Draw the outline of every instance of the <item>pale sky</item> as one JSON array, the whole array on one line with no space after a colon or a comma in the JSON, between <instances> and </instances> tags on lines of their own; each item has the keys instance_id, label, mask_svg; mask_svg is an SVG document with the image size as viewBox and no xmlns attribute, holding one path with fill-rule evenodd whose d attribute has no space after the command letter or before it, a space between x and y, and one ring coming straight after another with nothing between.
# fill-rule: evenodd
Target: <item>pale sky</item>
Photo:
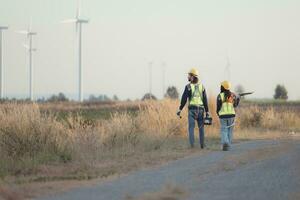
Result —
<instances>
[{"instance_id":1,"label":"pale sky","mask_svg":"<svg viewBox=\"0 0 300 200\"><path fill-rule=\"evenodd\" d=\"M231 79L233 86L241 84L249 91L255 91L254 98L272 98L276 84L284 84L287 88L290 99L300 99L300 0L160 0L82 0L82 16L90 19L90 23L83 26L83 85L85 97L94 94L118 95L122 99L133 99L140 98L149 90L148 63L153 61L153 93L158 97L162 97L162 62L166 62L166 86L175 85L181 94L187 82L187 73L191 67L197 67L202 81L210 94L218 94L220 81L229 78L224 74L228 56L230 61ZM33 30L39 33L34 39L34 45L38 50L34 55L34 88L35 98L55 93L62 92L76 99L78 84L78 70L76 64L76 33L74 24L64 24L58 23L65 19L74 18L77 5L76 0L0 0L0 25L9 25L10 29L4 32L4 69L5 95L11 97L24 97L28 96L29 77L28 56L21 43L26 43L25 35L20 35L14 32L27 28L31 17Z\"/></svg>"}]
</instances>

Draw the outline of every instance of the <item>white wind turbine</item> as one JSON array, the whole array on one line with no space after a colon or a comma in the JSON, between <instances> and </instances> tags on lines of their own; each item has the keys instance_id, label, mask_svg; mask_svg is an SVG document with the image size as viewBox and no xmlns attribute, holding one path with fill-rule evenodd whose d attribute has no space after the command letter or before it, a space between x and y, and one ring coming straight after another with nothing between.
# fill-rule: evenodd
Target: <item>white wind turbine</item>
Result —
<instances>
[{"instance_id":1,"label":"white wind turbine","mask_svg":"<svg viewBox=\"0 0 300 200\"><path fill-rule=\"evenodd\" d=\"M231 81L231 68L230 70L231 66L229 56L226 57L227 61L224 71L225 76L224 77L229 81Z\"/></svg>"},{"instance_id":2,"label":"white wind turbine","mask_svg":"<svg viewBox=\"0 0 300 200\"><path fill-rule=\"evenodd\" d=\"M9 28L6 26L0 26L0 85L1 83L0 88L0 99L3 99L3 87L4 89L3 82L4 82L3 79L3 30L5 30Z\"/></svg>"},{"instance_id":3,"label":"white wind turbine","mask_svg":"<svg viewBox=\"0 0 300 200\"><path fill-rule=\"evenodd\" d=\"M78 5L76 15L74 19L70 19L62 21L62 23L75 23L76 25L76 31L78 38L78 59L79 77L79 95L78 99L81 103L83 101L83 97L82 80L82 24L85 24L89 22L89 21L90 20L81 18L81 4L80 0L78 0Z\"/></svg>"},{"instance_id":4,"label":"white wind turbine","mask_svg":"<svg viewBox=\"0 0 300 200\"><path fill-rule=\"evenodd\" d=\"M150 100L152 97L152 74L153 62L152 61L148 63L149 71L149 90Z\"/></svg>"},{"instance_id":5,"label":"white wind turbine","mask_svg":"<svg viewBox=\"0 0 300 200\"><path fill-rule=\"evenodd\" d=\"M30 22L30 24L27 30L17 31L17 33L24 34L26 35L29 41L29 44L23 44L23 45L28 52L29 56L29 96L31 101L33 101L33 55L32 55L34 51L38 50L37 49L32 47L33 45L33 36L37 35L37 32L33 32L32 29L32 22Z\"/></svg>"},{"instance_id":6,"label":"white wind turbine","mask_svg":"<svg viewBox=\"0 0 300 200\"><path fill-rule=\"evenodd\" d=\"M162 98L164 99L166 92L165 86L166 78L166 70L167 66L165 62L162 62L162 93L163 91L162 96L163 94Z\"/></svg>"}]
</instances>

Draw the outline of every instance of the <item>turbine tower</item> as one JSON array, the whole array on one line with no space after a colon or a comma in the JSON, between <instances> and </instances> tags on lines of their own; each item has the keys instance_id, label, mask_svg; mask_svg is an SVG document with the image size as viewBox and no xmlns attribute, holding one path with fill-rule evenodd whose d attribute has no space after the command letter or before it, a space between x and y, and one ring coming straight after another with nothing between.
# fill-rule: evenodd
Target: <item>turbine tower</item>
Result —
<instances>
[{"instance_id":1,"label":"turbine tower","mask_svg":"<svg viewBox=\"0 0 300 200\"><path fill-rule=\"evenodd\" d=\"M9 28L6 26L0 26L0 99L3 99L4 95L3 97L3 88L4 90L3 81L4 83L3 78L3 30L5 30Z\"/></svg>"},{"instance_id":2,"label":"turbine tower","mask_svg":"<svg viewBox=\"0 0 300 200\"><path fill-rule=\"evenodd\" d=\"M152 97L152 74L153 62L152 61L148 63L149 73L149 88L150 100Z\"/></svg>"},{"instance_id":3,"label":"turbine tower","mask_svg":"<svg viewBox=\"0 0 300 200\"><path fill-rule=\"evenodd\" d=\"M78 5L76 15L74 19L70 19L62 21L62 23L75 23L76 25L76 32L78 39L78 63L79 75L78 79L79 83L79 94L78 99L81 103L83 101L83 97L82 78L82 24L86 24L90 21L87 19L85 19L81 17L81 4L80 0L78 0Z\"/></svg>"},{"instance_id":4,"label":"turbine tower","mask_svg":"<svg viewBox=\"0 0 300 200\"><path fill-rule=\"evenodd\" d=\"M166 93L165 83L166 81L166 63L164 62L162 62L162 96L163 100Z\"/></svg>"},{"instance_id":5,"label":"turbine tower","mask_svg":"<svg viewBox=\"0 0 300 200\"><path fill-rule=\"evenodd\" d=\"M32 31L32 23L31 21L28 30L25 30L19 31L16 33L24 34L26 35L28 40L29 40L29 44L23 44L23 45L28 52L29 58L29 97L32 102L34 98L33 97L33 52L36 51L36 48L33 48L33 36L37 35L37 33Z\"/></svg>"},{"instance_id":6,"label":"turbine tower","mask_svg":"<svg viewBox=\"0 0 300 200\"><path fill-rule=\"evenodd\" d=\"M227 56L227 61L226 66L224 72L225 76L224 77L229 81L231 81L231 72L230 68L231 66L229 56Z\"/></svg>"}]
</instances>

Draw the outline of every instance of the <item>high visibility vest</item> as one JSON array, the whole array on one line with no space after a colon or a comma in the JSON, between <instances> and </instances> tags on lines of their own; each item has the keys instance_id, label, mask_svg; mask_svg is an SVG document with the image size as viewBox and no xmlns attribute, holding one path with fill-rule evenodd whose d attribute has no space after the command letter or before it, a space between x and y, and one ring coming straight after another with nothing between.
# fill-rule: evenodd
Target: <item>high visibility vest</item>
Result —
<instances>
[{"instance_id":1,"label":"high visibility vest","mask_svg":"<svg viewBox=\"0 0 300 200\"><path fill-rule=\"evenodd\" d=\"M203 92L204 88L202 84L200 83L198 84L190 84L191 90L191 98L189 100L189 105L192 106L203 106Z\"/></svg>"},{"instance_id":2,"label":"high visibility vest","mask_svg":"<svg viewBox=\"0 0 300 200\"><path fill-rule=\"evenodd\" d=\"M234 101L232 96L226 99L225 98L225 93L221 92L223 93L220 93L221 101L222 99L222 104L221 108L219 112L219 116L226 115L235 115L235 111L233 103L235 103L232 101Z\"/></svg>"}]
</instances>

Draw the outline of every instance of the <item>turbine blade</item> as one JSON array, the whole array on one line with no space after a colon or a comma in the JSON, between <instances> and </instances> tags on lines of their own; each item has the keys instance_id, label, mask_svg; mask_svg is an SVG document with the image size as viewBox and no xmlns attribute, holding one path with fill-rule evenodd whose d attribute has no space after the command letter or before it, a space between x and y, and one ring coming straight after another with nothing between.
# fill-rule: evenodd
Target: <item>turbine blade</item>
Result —
<instances>
[{"instance_id":1,"label":"turbine blade","mask_svg":"<svg viewBox=\"0 0 300 200\"><path fill-rule=\"evenodd\" d=\"M230 60L228 55L227 58L227 66L230 66Z\"/></svg>"},{"instance_id":2,"label":"turbine blade","mask_svg":"<svg viewBox=\"0 0 300 200\"><path fill-rule=\"evenodd\" d=\"M61 21L61 23L75 23L79 21L76 19L69 19Z\"/></svg>"},{"instance_id":3,"label":"turbine blade","mask_svg":"<svg viewBox=\"0 0 300 200\"><path fill-rule=\"evenodd\" d=\"M30 33L32 30L32 17L30 17L30 20L29 29L28 29Z\"/></svg>"},{"instance_id":4,"label":"turbine blade","mask_svg":"<svg viewBox=\"0 0 300 200\"><path fill-rule=\"evenodd\" d=\"M81 0L78 0L77 3L77 14L76 12L77 20L81 15Z\"/></svg>"},{"instance_id":5,"label":"turbine blade","mask_svg":"<svg viewBox=\"0 0 300 200\"><path fill-rule=\"evenodd\" d=\"M28 51L30 49L28 45L24 44L23 43L23 47L27 49Z\"/></svg>"},{"instance_id":6,"label":"turbine blade","mask_svg":"<svg viewBox=\"0 0 300 200\"><path fill-rule=\"evenodd\" d=\"M16 33L23 34L24 34L28 35L29 33L30 32L23 30L25 31L16 31Z\"/></svg>"},{"instance_id":7,"label":"turbine blade","mask_svg":"<svg viewBox=\"0 0 300 200\"><path fill-rule=\"evenodd\" d=\"M78 19L78 22L81 23L89 23L89 19Z\"/></svg>"}]
</instances>

